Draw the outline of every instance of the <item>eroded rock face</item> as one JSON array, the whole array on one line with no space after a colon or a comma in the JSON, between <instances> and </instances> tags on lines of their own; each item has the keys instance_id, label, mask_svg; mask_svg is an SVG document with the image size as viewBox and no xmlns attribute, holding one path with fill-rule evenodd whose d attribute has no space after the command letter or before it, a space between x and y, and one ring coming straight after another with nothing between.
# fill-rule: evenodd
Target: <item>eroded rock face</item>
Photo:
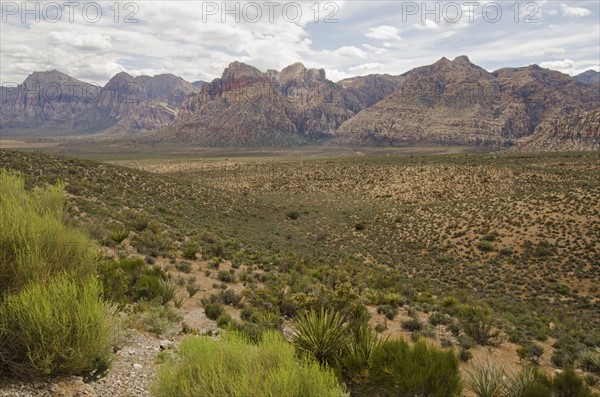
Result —
<instances>
[{"instance_id":1,"label":"eroded rock face","mask_svg":"<svg viewBox=\"0 0 600 397\"><path fill-rule=\"evenodd\" d=\"M393 76L385 74L373 74L370 75L345 79L338 82L339 86L340 85L357 97L363 107L368 107L373 105L397 90L405 77L401 76Z\"/></svg>"},{"instance_id":2,"label":"eroded rock face","mask_svg":"<svg viewBox=\"0 0 600 397\"><path fill-rule=\"evenodd\" d=\"M0 128L5 129L13 128L20 129L42 127L57 128L75 118L79 115L94 108L100 88L78 80L58 71L54 70L46 72L34 72L20 85L13 87L3 87L0 102Z\"/></svg>"},{"instance_id":3,"label":"eroded rock face","mask_svg":"<svg viewBox=\"0 0 600 397\"><path fill-rule=\"evenodd\" d=\"M173 124L158 133L155 139L162 140L185 140L208 146L245 146L293 144L308 137L330 136L342 123L352 117L364 107L356 95L343 87L328 80L323 69L307 69L302 63L296 63L285 68L279 72L272 70L263 73L252 67L235 61L226 68L221 78L203 85L200 92L183 103Z\"/></svg>"},{"instance_id":4,"label":"eroded rock face","mask_svg":"<svg viewBox=\"0 0 600 397\"><path fill-rule=\"evenodd\" d=\"M600 151L600 108L593 111L577 111L567 116L561 116L553 117L544 121L536 128L535 133L517 146L517 150L524 151Z\"/></svg>"},{"instance_id":5,"label":"eroded rock face","mask_svg":"<svg viewBox=\"0 0 600 397\"><path fill-rule=\"evenodd\" d=\"M0 114L2 129L27 129L36 128L62 132L89 132L106 130L112 127L122 131L135 131L160 128L173 120L176 107L197 90L191 84L176 76L167 74L152 77L146 76L133 77L123 72L116 75L103 88L77 80L57 71L32 73L20 86L13 88L3 87ZM153 100L159 100L163 106L157 107ZM170 109L165 112L164 106Z\"/></svg>"},{"instance_id":6,"label":"eroded rock face","mask_svg":"<svg viewBox=\"0 0 600 397\"><path fill-rule=\"evenodd\" d=\"M536 66L514 69L504 69L491 73L470 62L467 57L462 56L451 61L444 58L431 65L414 69L405 75L405 79L397 90L371 107L363 110L357 115L343 124L335 133L338 141L356 144L406 143L411 144L452 144L505 146L512 145L525 136L530 136L541 122L552 114L567 115L577 110L590 110L599 99L597 92L565 75Z\"/></svg>"}]
</instances>

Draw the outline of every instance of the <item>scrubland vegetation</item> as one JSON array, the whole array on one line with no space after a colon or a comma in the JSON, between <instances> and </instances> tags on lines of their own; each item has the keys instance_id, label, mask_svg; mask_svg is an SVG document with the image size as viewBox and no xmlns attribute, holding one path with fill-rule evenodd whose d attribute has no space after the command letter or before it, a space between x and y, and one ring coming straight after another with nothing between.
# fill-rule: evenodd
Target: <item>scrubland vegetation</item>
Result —
<instances>
[{"instance_id":1,"label":"scrubland vegetation","mask_svg":"<svg viewBox=\"0 0 600 397\"><path fill-rule=\"evenodd\" d=\"M406 156L267 161L263 159L232 161L219 165L212 162L126 162L129 167L43 154L1 151L0 166L23 174L2 171L2 228L0 232L2 296L0 338L0 369L5 376L81 374L93 379L109 367L117 311L122 313L119 326L181 339L177 350L159 353L154 395L269 395L444 396L588 396L599 384L600 313L599 305L600 159L595 154ZM515 361L485 364L481 356L501 349ZM74 353L64 354L64 332L71 332ZM46 302L57 293L67 297L52 311ZM33 329L32 324L43 317L46 327ZM41 349L30 355L25 349Z\"/></svg>"}]
</instances>

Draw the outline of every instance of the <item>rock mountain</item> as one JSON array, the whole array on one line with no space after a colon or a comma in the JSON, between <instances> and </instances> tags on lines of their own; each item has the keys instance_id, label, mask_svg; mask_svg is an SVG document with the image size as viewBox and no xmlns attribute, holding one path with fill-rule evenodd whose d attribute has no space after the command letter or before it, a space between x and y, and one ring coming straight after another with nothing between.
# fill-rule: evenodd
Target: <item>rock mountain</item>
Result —
<instances>
[{"instance_id":1,"label":"rock mountain","mask_svg":"<svg viewBox=\"0 0 600 397\"><path fill-rule=\"evenodd\" d=\"M133 77L126 73L118 73L103 88L82 82L57 71L32 73L18 88L1 87L0 128L10 131L47 131L58 134L106 131L115 134L137 132L133 140L157 143L174 142L207 146L285 146L326 139L345 145L478 145L494 147L514 147L525 150L596 150L599 146L598 119L600 108L600 89L597 72L589 71L574 77L534 65L518 68L506 68L490 72L474 64L464 55L452 60L443 58L431 65L416 68L400 76L372 75L345 79L336 83L328 80L324 70L307 68L301 63L292 64L279 71L271 70L264 72L244 63L232 62L220 77L210 82L199 81L191 83L171 74Z\"/></svg>"},{"instance_id":2,"label":"rock mountain","mask_svg":"<svg viewBox=\"0 0 600 397\"><path fill-rule=\"evenodd\" d=\"M103 131L118 132L132 132L158 129L174 120L176 113L175 109L190 95L198 91L191 84L176 76L169 74L133 77L123 72L116 75L103 87L83 82L56 71L35 72L26 78L24 82L16 87L2 87L0 105L0 128L4 130L21 130L48 131L56 133L82 133Z\"/></svg>"},{"instance_id":3,"label":"rock mountain","mask_svg":"<svg viewBox=\"0 0 600 397\"><path fill-rule=\"evenodd\" d=\"M388 96L341 125L335 134L337 141L349 144L387 143L392 144L445 144L507 146L518 143L521 139L534 135L539 125L552 119L565 117L600 108L600 95L597 89L585 85L566 75L534 65L523 68L506 68L491 73L472 63L464 55L451 61L444 58L431 65L414 69L404 75L400 88Z\"/></svg>"}]
</instances>

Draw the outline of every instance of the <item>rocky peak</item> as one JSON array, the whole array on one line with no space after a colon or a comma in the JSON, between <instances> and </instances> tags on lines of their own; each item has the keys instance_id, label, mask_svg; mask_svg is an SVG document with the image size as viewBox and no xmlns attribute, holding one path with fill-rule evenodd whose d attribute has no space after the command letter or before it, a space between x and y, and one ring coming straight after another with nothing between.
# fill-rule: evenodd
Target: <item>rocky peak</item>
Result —
<instances>
[{"instance_id":1,"label":"rocky peak","mask_svg":"<svg viewBox=\"0 0 600 397\"><path fill-rule=\"evenodd\" d=\"M264 77L265 75L261 71L254 67L237 61L233 61L235 62L230 63L223 73L221 79L224 80L232 80L241 78L246 77L255 78Z\"/></svg>"},{"instance_id":2,"label":"rocky peak","mask_svg":"<svg viewBox=\"0 0 600 397\"><path fill-rule=\"evenodd\" d=\"M311 87L326 80L326 75L324 69L307 69L302 63L298 62L283 68L278 75L279 83L285 86L291 83L297 85Z\"/></svg>"}]
</instances>

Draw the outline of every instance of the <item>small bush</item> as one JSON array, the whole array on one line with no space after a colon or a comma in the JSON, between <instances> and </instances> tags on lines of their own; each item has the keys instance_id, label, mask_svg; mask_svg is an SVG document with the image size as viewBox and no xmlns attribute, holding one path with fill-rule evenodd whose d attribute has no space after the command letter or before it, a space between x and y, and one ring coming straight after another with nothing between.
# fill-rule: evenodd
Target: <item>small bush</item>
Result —
<instances>
[{"instance_id":1,"label":"small bush","mask_svg":"<svg viewBox=\"0 0 600 397\"><path fill-rule=\"evenodd\" d=\"M462 328L466 335L467 335L474 339L479 345L496 345L502 342L502 338L500 332L494 329L493 322L493 312L491 308L483 306L472 306L464 305L459 308L459 315Z\"/></svg>"},{"instance_id":2,"label":"small bush","mask_svg":"<svg viewBox=\"0 0 600 397\"><path fill-rule=\"evenodd\" d=\"M288 211L286 214L286 218L292 220L296 220L300 217L300 213L297 211Z\"/></svg>"},{"instance_id":3,"label":"small bush","mask_svg":"<svg viewBox=\"0 0 600 397\"><path fill-rule=\"evenodd\" d=\"M238 306L242 298L242 296L238 294L233 290L231 289L228 289L224 290L219 293L219 297L222 302L227 305Z\"/></svg>"},{"instance_id":4,"label":"small bush","mask_svg":"<svg viewBox=\"0 0 600 397\"><path fill-rule=\"evenodd\" d=\"M235 276L229 272L225 271L221 271L218 273L218 277L219 281L226 283L234 282L235 280Z\"/></svg>"},{"instance_id":5,"label":"small bush","mask_svg":"<svg viewBox=\"0 0 600 397\"><path fill-rule=\"evenodd\" d=\"M188 283L186 286L186 290L187 290L189 297L193 297L200 289L200 287L195 283Z\"/></svg>"},{"instance_id":6,"label":"small bush","mask_svg":"<svg viewBox=\"0 0 600 397\"><path fill-rule=\"evenodd\" d=\"M267 332L256 345L248 343L245 337L236 332L225 334L222 340L194 337L187 338L182 342L174 360L167 360L158 370L155 382L151 386L152 395L156 397L185 397L208 396L218 397L241 396L249 397L270 396L286 396L293 397L310 396L337 397L344 395L333 372L320 366L315 362L296 359L293 347L284 340L281 335L275 332Z\"/></svg>"},{"instance_id":7,"label":"small bush","mask_svg":"<svg viewBox=\"0 0 600 397\"><path fill-rule=\"evenodd\" d=\"M178 271L185 273L189 273L192 271L192 267L190 263L188 262L182 262L175 264L175 269Z\"/></svg>"},{"instance_id":8,"label":"small bush","mask_svg":"<svg viewBox=\"0 0 600 397\"><path fill-rule=\"evenodd\" d=\"M490 252L494 250L494 246L490 241L486 240L482 240L478 242L477 247L480 251L485 252Z\"/></svg>"},{"instance_id":9,"label":"small bush","mask_svg":"<svg viewBox=\"0 0 600 397\"><path fill-rule=\"evenodd\" d=\"M423 329L423 325L421 321L416 317L414 317L409 320L405 321L402 322L402 328L406 330L411 332L415 332L420 331Z\"/></svg>"},{"instance_id":10,"label":"small bush","mask_svg":"<svg viewBox=\"0 0 600 397\"><path fill-rule=\"evenodd\" d=\"M0 367L17 377L40 377L66 375L82 375L86 377L98 376L108 369L112 354L112 334L109 328L113 309L102 301L102 288L99 280L76 281L65 275L60 275L43 284L33 282L17 294L5 296L0 307L0 361Z\"/></svg>"},{"instance_id":11,"label":"small bush","mask_svg":"<svg viewBox=\"0 0 600 397\"><path fill-rule=\"evenodd\" d=\"M216 322L217 326L220 328L227 328L230 326L234 324L234 320L232 318L228 313L224 312L217 317Z\"/></svg>"},{"instance_id":12,"label":"small bush","mask_svg":"<svg viewBox=\"0 0 600 397\"><path fill-rule=\"evenodd\" d=\"M192 260L196 258L196 255L198 251L198 244L195 243L191 241L187 241L182 247L182 254L184 258Z\"/></svg>"},{"instance_id":13,"label":"small bush","mask_svg":"<svg viewBox=\"0 0 600 397\"><path fill-rule=\"evenodd\" d=\"M377 307L377 313L384 314L387 319L392 320L395 318L398 313L398 309L390 305L386 304L387 305L381 305Z\"/></svg>"},{"instance_id":14,"label":"small bush","mask_svg":"<svg viewBox=\"0 0 600 397\"><path fill-rule=\"evenodd\" d=\"M170 307L159 305L155 303L142 301L137 303L133 306L133 313L128 317L128 321L135 328L158 335L162 335L173 327L175 323L181 320L181 316L174 312Z\"/></svg>"},{"instance_id":15,"label":"small bush","mask_svg":"<svg viewBox=\"0 0 600 397\"><path fill-rule=\"evenodd\" d=\"M552 381L552 387L555 397L592 397L593 395L591 389L584 383L583 379L578 376L573 369L567 369L555 376Z\"/></svg>"},{"instance_id":16,"label":"small bush","mask_svg":"<svg viewBox=\"0 0 600 397\"><path fill-rule=\"evenodd\" d=\"M517 349L517 353L521 360L525 360L529 361L534 364L538 364L540 359L544 352L544 348L540 345L534 343L530 343L525 346L522 346Z\"/></svg>"},{"instance_id":17,"label":"small bush","mask_svg":"<svg viewBox=\"0 0 600 397\"><path fill-rule=\"evenodd\" d=\"M464 348L461 348L459 352L459 357L461 361L466 363L467 362L473 357L473 355L471 351Z\"/></svg>"},{"instance_id":18,"label":"small bush","mask_svg":"<svg viewBox=\"0 0 600 397\"><path fill-rule=\"evenodd\" d=\"M217 320L218 317L224 312L224 308L222 304L218 303L206 303L205 306L204 310L207 318L211 319L212 320Z\"/></svg>"}]
</instances>

